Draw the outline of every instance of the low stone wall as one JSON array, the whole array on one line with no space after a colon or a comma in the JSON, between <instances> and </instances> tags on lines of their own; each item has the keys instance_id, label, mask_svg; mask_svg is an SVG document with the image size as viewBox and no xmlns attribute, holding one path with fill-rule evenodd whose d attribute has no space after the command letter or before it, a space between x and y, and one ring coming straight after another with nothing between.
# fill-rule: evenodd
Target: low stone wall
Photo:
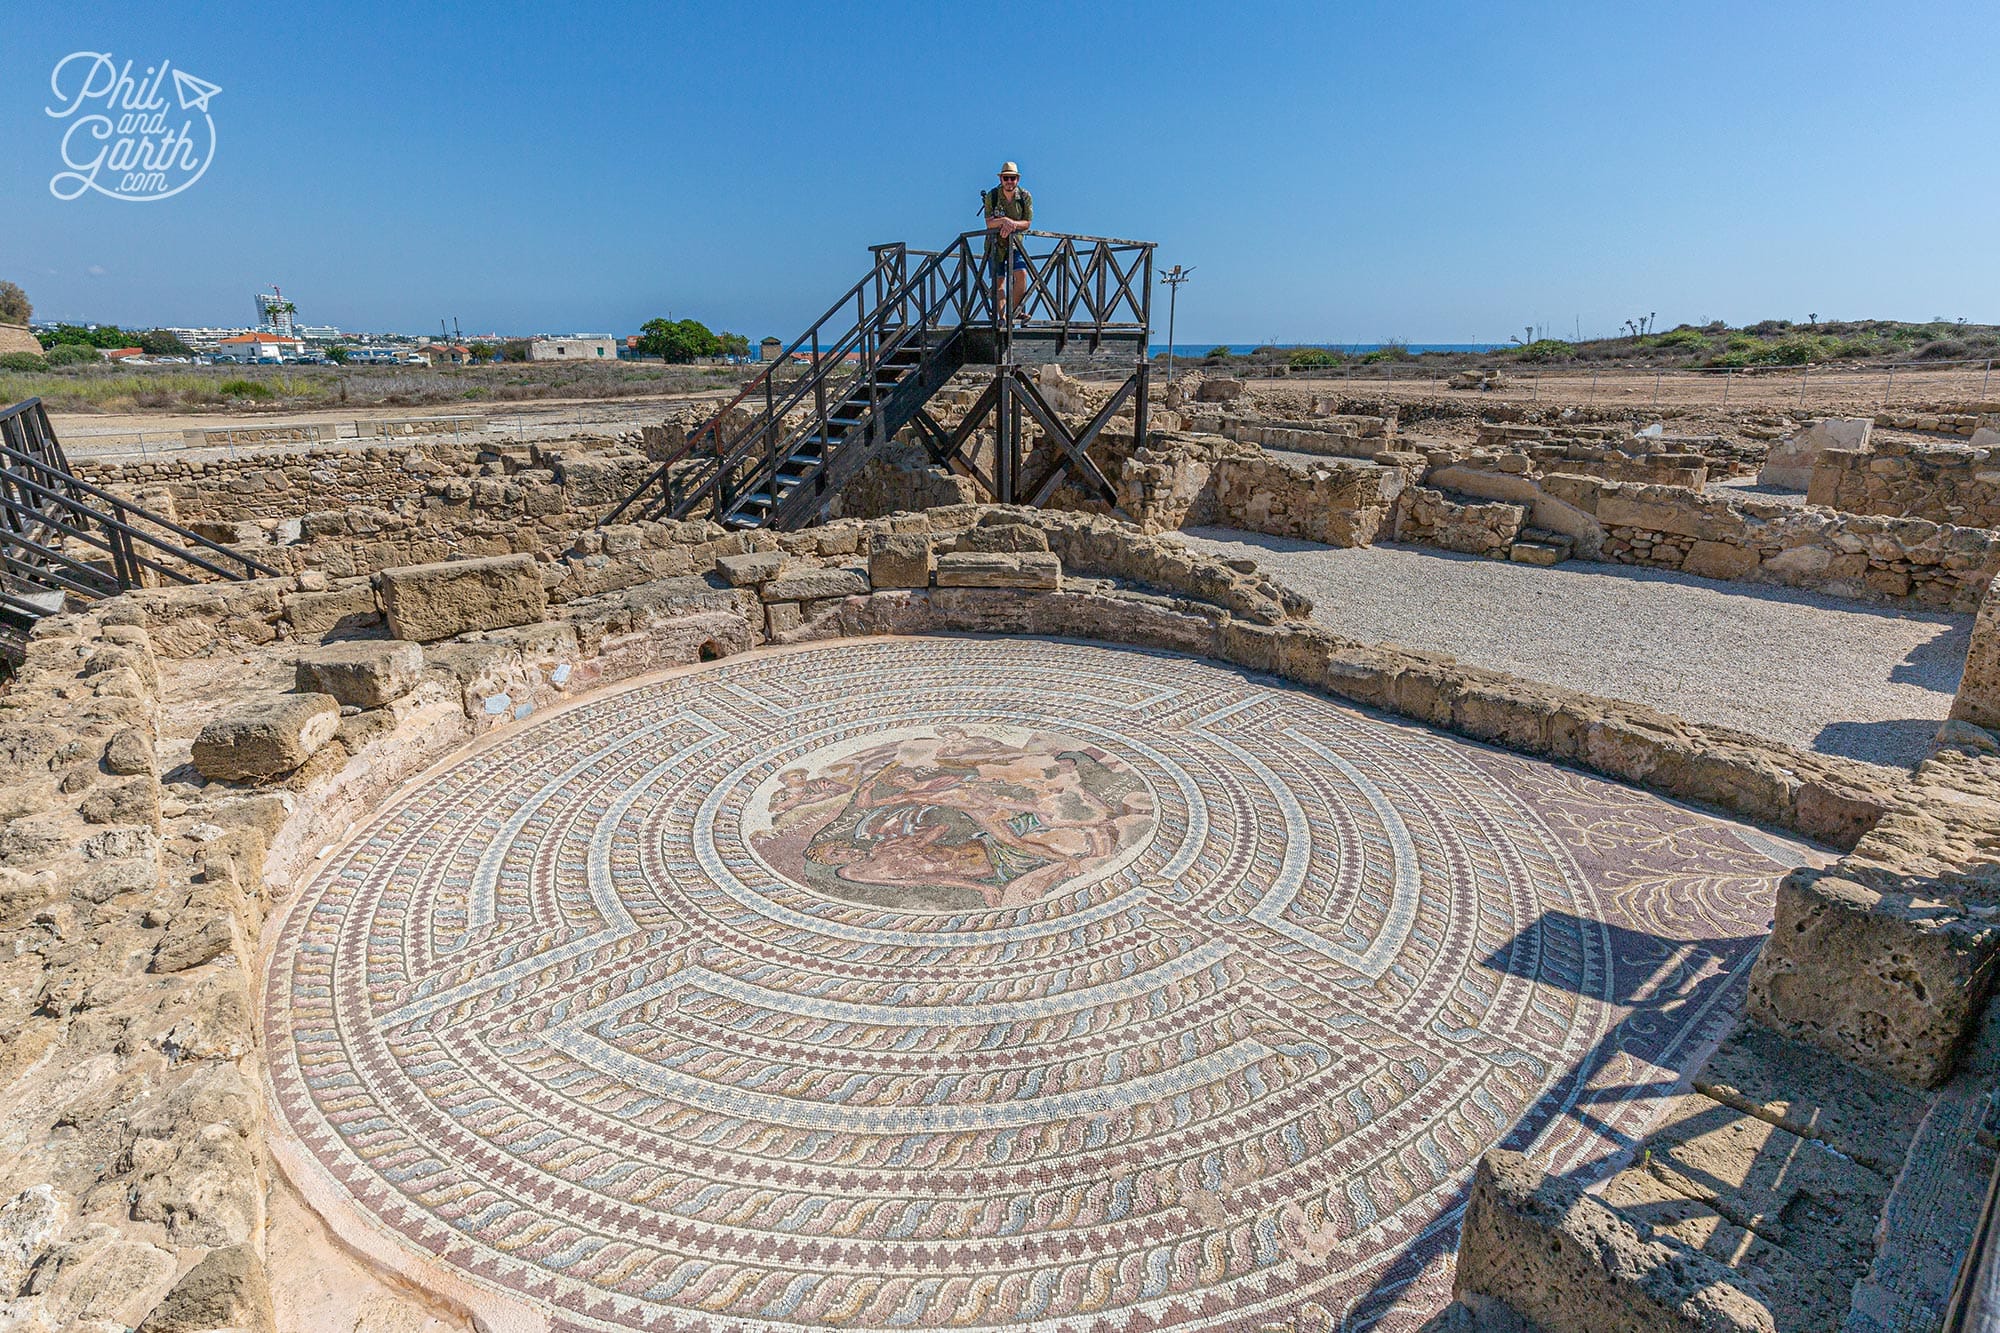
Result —
<instances>
[{"instance_id":1,"label":"low stone wall","mask_svg":"<svg viewBox=\"0 0 2000 1333\"><path fill-rule=\"evenodd\" d=\"M1430 487L1416 487L1409 490L1398 516L1394 535L1398 540L1468 554L1505 559L1527 522L1528 507L1499 501L1461 503Z\"/></svg>"},{"instance_id":2,"label":"low stone wall","mask_svg":"<svg viewBox=\"0 0 2000 1333\"><path fill-rule=\"evenodd\" d=\"M0 1257L9 1318L23 1328L271 1329L273 1315L262 1263L267 1167L252 1018L255 941L268 901L263 880L266 834L288 814L279 796L219 801L198 826L172 822L161 798L156 751L158 669L136 609L113 601L85 614L50 618L37 625L24 665L0 703L0 797L8 818L0 839L0 922L8 980L0 990L0 1062L10 1146L0 1173L0 1212L8 1241Z\"/></svg>"},{"instance_id":3,"label":"low stone wall","mask_svg":"<svg viewBox=\"0 0 2000 1333\"><path fill-rule=\"evenodd\" d=\"M1814 460L1807 492L1807 502L1850 513L1918 518L1936 522L1978 527L2000 526L2000 462L1993 447L1918 443L1876 437L1867 449L1823 449Z\"/></svg>"},{"instance_id":4,"label":"low stone wall","mask_svg":"<svg viewBox=\"0 0 2000 1333\"><path fill-rule=\"evenodd\" d=\"M1882 412L1873 419L1877 427L1948 434L1969 437L1982 428L2000 430L2000 402L1975 402L1965 404L1943 405L1928 409Z\"/></svg>"},{"instance_id":5,"label":"low stone wall","mask_svg":"<svg viewBox=\"0 0 2000 1333\"><path fill-rule=\"evenodd\" d=\"M1234 441L1271 449L1331 457L1370 459L1385 449L1395 447L1395 420L1391 417L1355 415L1325 415L1306 423L1239 418L1216 413L1189 415L1186 420L1188 431L1215 434Z\"/></svg>"},{"instance_id":6,"label":"low stone wall","mask_svg":"<svg viewBox=\"0 0 2000 1333\"><path fill-rule=\"evenodd\" d=\"M1532 525L1572 537L1580 557L1677 570L1701 576L1805 588L1858 599L1902 600L1964 612L1975 610L2000 563L2000 533L1982 528L1798 507L1749 496L1704 493L1681 487L1612 482L1565 472L1501 471L1494 460L1439 458L1427 474L1426 484L1461 495L1528 506Z\"/></svg>"},{"instance_id":7,"label":"low stone wall","mask_svg":"<svg viewBox=\"0 0 2000 1333\"><path fill-rule=\"evenodd\" d=\"M348 505L387 507L422 494L426 479L477 470L478 450L431 445L396 449L378 447L313 449L295 453L254 454L226 460L202 461L169 456L142 462L105 463L79 459L72 463L78 475L98 485L129 490L164 490L171 495L182 522L254 523L265 519L294 519L310 512Z\"/></svg>"},{"instance_id":8,"label":"low stone wall","mask_svg":"<svg viewBox=\"0 0 2000 1333\"><path fill-rule=\"evenodd\" d=\"M1823 872L1797 872L1781 886L1774 929L1751 975L1750 1011L1761 1023L1906 1083L1931 1087L1948 1078L1970 1039L2000 968L2000 753L1993 728L2000 725L2000 596L1988 594L1975 621L1965 675L1937 745L1878 823L1838 864Z\"/></svg>"},{"instance_id":9,"label":"low stone wall","mask_svg":"<svg viewBox=\"0 0 2000 1333\"><path fill-rule=\"evenodd\" d=\"M285 574L318 571L338 580L399 565L518 552L546 554L562 551L579 531L590 528L648 474L654 465L638 452L510 445L501 454L436 446L396 451L379 447L270 456L227 463L170 461L84 468L86 479L138 494L142 503Z\"/></svg>"}]
</instances>

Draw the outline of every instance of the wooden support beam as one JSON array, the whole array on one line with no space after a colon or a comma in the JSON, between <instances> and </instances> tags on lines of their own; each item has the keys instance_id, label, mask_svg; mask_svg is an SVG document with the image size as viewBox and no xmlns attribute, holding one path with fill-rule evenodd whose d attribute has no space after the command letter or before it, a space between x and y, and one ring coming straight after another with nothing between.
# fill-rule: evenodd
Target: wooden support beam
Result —
<instances>
[{"instance_id":1,"label":"wooden support beam","mask_svg":"<svg viewBox=\"0 0 2000 1333\"><path fill-rule=\"evenodd\" d=\"M1083 437L1072 437L1028 377L1016 370L1015 392L1020 393L1024 406L1061 449L1066 458L1059 458L1029 494L1031 504L1038 505L1045 502L1062 470L1073 469L1106 503L1115 507L1117 502L1116 490L1087 453L1088 443L1093 440L1131 391L1133 382L1129 378L1087 427Z\"/></svg>"}]
</instances>

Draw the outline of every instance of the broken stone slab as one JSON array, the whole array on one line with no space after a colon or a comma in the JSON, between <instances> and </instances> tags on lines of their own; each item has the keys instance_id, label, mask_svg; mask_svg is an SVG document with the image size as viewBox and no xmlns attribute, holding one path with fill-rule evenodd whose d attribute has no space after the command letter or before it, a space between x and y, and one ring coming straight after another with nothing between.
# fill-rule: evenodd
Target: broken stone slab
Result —
<instances>
[{"instance_id":1,"label":"broken stone slab","mask_svg":"<svg viewBox=\"0 0 2000 1333\"><path fill-rule=\"evenodd\" d=\"M1808 1042L1855 1064L1917 1087L1937 1087L1949 1077L1984 1005L2000 950L2000 921L1981 920L1945 898L1883 892L1838 874L1807 868L1793 871L1779 885L1774 924L1751 970L1746 1012L1752 1020L1786 1037Z\"/></svg>"},{"instance_id":2,"label":"broken stone slab","mask_svg":"<svg viewBox=\"0 0 2000 1333\"><path fill-rule=\"evenodd\" d=\"M1062 567L1057 555L1045 552L952 552L937 557L936 582L939 587L1004 588L1060 590Z\"/></svg>"},{"instance_id":3,"label":"broken stone slab","mask_svg":"<svg viewBox=\"0 0 2000 1333\"><path fill-rule=\"evenodd\" d=\"M325 645L303 653L297 660L295 680L298 691L329 694L342 705L368 709L378 708L409 693L421 679L425 660L419 643L396 640L364 640Z\"/></svg>"},{"instance_id":4,"label":"broken stone slab","mask_svg":"<svg viewBox=\"0 0 2000 1333\"><path fill-rule=\"evenodd\" d=\"M251 1245L232 1245L214 1250L182 1277L140 1325L137 1333L205 1333L209 1330L229 1329L252 1333L270 1333L276 1326L267 1274Z\"/></svg>"},{"instance_id":5,"label":"broken stone slab","mask_svg":"<svg viewBox=\"0 0 2000 1333\"><path fill-rule=\"evenodd\" d=\"M536 560L530 555L518 554L387 569L379 575L382 604L392 638L428 643L476 630L507 628L543 620L548 605L544 585Z\"/></svg>"},{"instance_id":6,"label":"broken stone slab","mask_svg":"<svg viewBox=\"0 0 2000 1333\"><path fill-rule=\"evenodd\" d=\"M1549 1333L1597 1333L1612 1329L1683 1330L1687 1333L1775 1333L1776 1323L1763 1303L1737 1285L1731 1269L1704 1254L1646 1236L1610 1206L1586 1194L1573 1182L1545 1177L1517 1153L1497 1149L1486 1154L1478 1165L1464 1219L1455 1279L1455 1297L1470 1304L1482 1297L1500 1301Z\"/></svg>"},{"instance_id":7,"label":"broken stone slab","mask_svg":"<svg viewBox=\"0 0 2000 1333\"><path fill-rule=\"evenodd\" d=\"M778 577L785 565L786 557L782 551L760 551L717 557L716 564L717 573L732 587L754 586Z\"/></svg>"},{"instance_id":8,"label":"broken stone slab","mask_svg":"<svg viewBox=\"0 0 2000 1333\"><path fill-rule=\"evenodd\" d=\"M1813 468L1821 453L1827 449L1864 450L1868 447L1874 424L1873 419L1824 419L1772 447L1758 474L1758 485L1793 491L1808 491L1812 480Z\"/></svg>"},{"instance_id":9,"label":"broken stone slab","mask_svg":"<svg viewBox=\"0 0 2000 1333\"><path fill-rule=\"evenodd\" d=\"M904 588L920 588L929 586L934 565L932 543L927 534L876 533L871 537L869 555L869 581L875 589Z\"/></svg>"},{"instance_id":10,"label":"broken stone slab","mask_svg":"<svg viewBox=\"0 0 2000 1333\"><path fill-rule=\"evenodd\" d=\"M373 589L364 583L328 591L307 591L284 595L281 600L286 617L299 637L317 638L337 629L350 630L377 624L380 618Z\"/></svg>"},{"instance_id":11,"label":"broken stone slab","mask_svg":"<svg viewBox=\"0 0 2000 1333\"><path fill-rule=\"evenodd\" d=\"M1995 584L1989 584L1982 599L1971 633L1964 672L1950 711L1952 719L1989 729L2000 727L2000 596L1995 596Z\"/></svg>"},{"instance_id":12,"label":"broken stone slab","mask_svg":"<svg viewBox=\"0 0 2000 1333\"><path fill-rule=\"evenodd\" d=\"M191 757L196 768L204 777L229 781L254 781L281 776L294 770L333 737L340 723L339 702L324 692L285 695L235 710L206 724L193 744Z\"/></svg>"},{"instance_id":13,"label":"broken stone slab","mask_svg":"<svg viewBox=\"0 0 2000 1333\"><path fill-rule=\"evenodd\" d=\"M801 602L830 597L865 595L870 591L867 576L851 569L833 568L807 570L777 578L761 586L759 595L765 603L792 601Z\"/></svg>"}]
</instances>

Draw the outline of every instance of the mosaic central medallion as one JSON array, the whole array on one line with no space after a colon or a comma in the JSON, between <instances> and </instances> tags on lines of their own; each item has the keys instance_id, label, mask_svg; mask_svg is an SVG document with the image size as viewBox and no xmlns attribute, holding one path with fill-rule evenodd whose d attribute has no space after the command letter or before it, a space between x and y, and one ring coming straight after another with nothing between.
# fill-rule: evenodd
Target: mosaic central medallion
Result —
<instances>
[{"instance_id":1,"label":"mosaic central medallion","mask_svg":"<svg viewBox=\"0 0 2000 1333\"><path fill-rule=\"evenodd\" d=\"M839 901L917 911L954 911L1021 906L1101 878L1133 860L1155 829L1153 798L1145 783L1125 762L1099 746L1060 733L1017 728L944 726L864 737L812 754L770 777L753 796L745 826L748 844L769 870L795 884Z\"/></svg>"},{"instance_id":2,"label":"mosaic central medallion","mask_svg":"<svg viewBox=\"0 0 2000 1333\"><path fill-rule=\"evenodd\" d=\"M346 1243L498 1327L574 1333L814 1333L900 1328L1098 1333L1413 1330L1446 1299L1458 1204L1479 1154L1499 1144L1581 1177L1634 1137L1734 1012L1787 855L1773 840L1625 788L1354 710L1266 678L1176 655L1043 640L908 637L749 654L599 694L507 730L398 792L320 863L274 923L262 1004L278 1162Z\"/></svg>"}]
</instances>

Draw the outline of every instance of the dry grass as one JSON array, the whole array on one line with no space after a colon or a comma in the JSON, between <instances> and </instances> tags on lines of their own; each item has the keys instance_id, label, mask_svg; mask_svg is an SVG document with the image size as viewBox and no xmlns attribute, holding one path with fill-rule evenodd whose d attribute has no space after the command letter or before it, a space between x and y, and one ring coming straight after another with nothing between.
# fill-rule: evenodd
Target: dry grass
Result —
<instances>
[{"instance_id":1,"label":"dry grass","mask_svg":"<svg viewBox=\"0 0 2000 1333\"><path fill-rule=\"evenodd\" d=\"M610 399L684 393L738 383L747 372L741 367L683 367L651 362L564 365L510 363L475 367L403 367L381 366L311 367L91 366L35 372L0 371L0 404L39 396L51 411L78 413L154 412L167 414L341 408L428 406L490 402L527 402L542 399Z\"/></svg>"}]
</instances>

